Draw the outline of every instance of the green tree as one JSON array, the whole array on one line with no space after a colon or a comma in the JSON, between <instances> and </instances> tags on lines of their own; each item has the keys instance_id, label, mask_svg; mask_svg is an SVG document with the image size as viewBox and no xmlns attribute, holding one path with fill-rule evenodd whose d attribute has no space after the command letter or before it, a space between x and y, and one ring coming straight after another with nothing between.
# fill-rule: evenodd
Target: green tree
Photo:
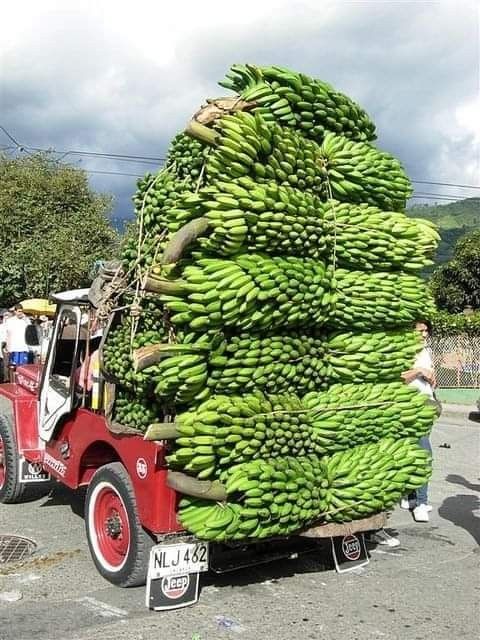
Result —
<instances>
[{"instance_id":1,"label":"green tree","mask_svg":"<svg viewBox=\"0 0 480 640\"><path fill-rule=\"evenodd\" d=\"M12 159L0 155L0 306L7 306L20 299L32 297L47 297L52 292L89 285L95 260L110 258L118 248L118 237L107 218L112 206L112 197L96 193L89 188L86 173L71 166L57 163L47 154L38 154Z\"/></svg>"},{"instance_id":2,"label":"green tree","mask_svg":"<svg viewBox=\"0 0 480 640\"><path fill-rule=\"evenodd\" d=\"M439 308L454 313L461 312L465 307L470 306L476 310L480 309L480 229L466 235L457 241L454 249L453 258L448 262L435 270L431 279L431 288L436 301Z\"/></svg>"}]
</instances>

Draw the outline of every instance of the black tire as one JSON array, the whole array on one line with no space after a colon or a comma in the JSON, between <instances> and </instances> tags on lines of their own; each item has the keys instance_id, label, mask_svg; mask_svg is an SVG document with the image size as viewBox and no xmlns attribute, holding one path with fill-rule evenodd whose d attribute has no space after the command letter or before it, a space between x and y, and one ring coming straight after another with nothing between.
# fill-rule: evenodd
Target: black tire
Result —
<instances>
[{"instance_id":1,"label":"black tire","mask_svg":"<svg viewBox=\"0 0 480 640\"><path fill-rule=\"evenodd\" d=\"M127 587L143 585L146 581L150 551L155 542L147 531L141 526L138 515L133 487L125 467L119 461L105 465L96 471L88 487L85 504L85 520L88 543L93 560L99 573L110 582L118 586Z\"/></svg>"},{"instance_id":2,"label":"black tire","mask_svg":"<svg viewBox=\"0 0 480 640\"><path fill-rule=\"evenodd\" d=\"M19 470L19 457L16 439L13 427L11 421L5 416L0 416L0 503L8 503L12 504L21 502L25 491L26 485L20 483Z\"/></svg>"}]
</instances>

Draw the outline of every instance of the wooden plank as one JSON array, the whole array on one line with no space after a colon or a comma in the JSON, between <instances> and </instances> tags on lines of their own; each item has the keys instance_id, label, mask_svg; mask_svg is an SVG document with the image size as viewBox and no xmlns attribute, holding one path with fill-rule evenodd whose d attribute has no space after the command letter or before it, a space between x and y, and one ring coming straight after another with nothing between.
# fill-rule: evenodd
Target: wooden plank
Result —
<instances>
[{"instance_id":1,"label":"wooden plank","mask_svg":"<svg viewBox=\"0 0 480 640\"><path fill-rule=\"evenodd\" d=\"M311 538L321 538L343 536L358 532L381 529L387 523L387 514L383 512L366 518L344 523L331 523L321 524L301 532L298 535Z\"/></svg>"}]
</instances>

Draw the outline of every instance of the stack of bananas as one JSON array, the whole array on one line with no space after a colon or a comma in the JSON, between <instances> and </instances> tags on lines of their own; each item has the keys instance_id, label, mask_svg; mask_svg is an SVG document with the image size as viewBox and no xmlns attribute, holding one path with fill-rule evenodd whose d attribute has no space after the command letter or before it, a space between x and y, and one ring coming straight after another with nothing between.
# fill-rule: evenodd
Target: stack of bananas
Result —
<instances>
[{"instance_id":1,"label":"stack of bananas","mask_svg":"<svg viewBox=\"0 0 480 640\"><path fill-rule=\"evenodd\" d=\"M224 504L186 497L180 502L179 519L184 526L202 539L221 541L264 538L292 533L321 520L325 522L343 522L363 518L388 508L410 489L420 486L428 480L431 469L429 455L412 440L385 438L376 443L363 445L322 458L313 455L295 458L289 457L265 460L256 460L236 465L221 474L229 498Z\"/></svg>"},{"instance_id":2,"label":"stack of bananas","mask_svg":"<svg viewBox=\"0 0 480 640\"><path fill-rule=\"evenodd\" d=\"M208 178L213 182L218 180L227 181L249 176L260 182L274 181L280 184L287 184L302 189L310 189L326 199L335 198L340 201L353 203L362 202L389 210L401 212L412 193L411 184L400 163L392 156L367 143L354 141L330 132L326 134L321 145L311 140L307 140L295 130L275 124L269 126L259 113L240 112L221 118L214 136L209 128L196 126L191 133L213 147L206 161L205 167Z\"/></svg>"},{"instance_id":3,"label":"stack of bananas","mask_svg":"<svg viewBox=\"0 0 480 640\"><path fill-rule=\"evenodd\" d=\"M361 445L345 452L339 452L325 459L325 469L328 485L325 496L326 508L325 520L335 522L358 519L389 508L403 496L427 482L431 472L431 459L429 454L418 446L416 440L386 438L377 443Z\"/></svg>"},{"instance_id":4,"label":"stack of bananas","mask_svg":"<svg viewBox=\"0 0 480 640\"><path fill-rule=\"evenodd\" d=\"M174 172L176 178L180 183L193 184L197 184L201 179L202 169L205 159L208 154L208 148L205 148L203 144L184 133L180 133L174 137L170 146L166 162L172 172Z\"/></svg>"},{"instance_id":5,"label":"stack of bananas","mask_svg":"<svg viewBox=\"0 0 480 640\"><path fill-rule=\"evenodd\" d=\"M398 161L388 153L382 152L367 143L356 143L343 136L336 135L330 132L325 135L321 148L323 164L328 176L323 185L326 197L348 202L367 203L387 210L400 211L405 207L406 200L413 194L410 182Z\"/></svg>"},{"instance_id":6,"label":"stack of bananas","mask_svg":"<svg viewBox=\"0 0 480 640\"><path fill-rule=\"evenodd\" d=\"M320 325L324 323L332 305L332 296L330 291L331 273L324 263L310 258L301 259L292 256L280 257L269 257L258 254L240 254L229 260L210 258L201 258L183 268L180 280L157 280L159 291L164 285L166 293L161 296L166 308L172 312L171 321L175 326L188 325L191 330L201 330L230 327L240 330L271 330L277 328L291 328L309 325Z\"/></svg>"},{"instance_id":7,"label":"stack of bananas","mask_svg":"<svg viewBox=\"0 0 480 640\"><path fill-rule=\"evenodd\" d=\"M394 270L416 271L432 264L431 257L434 253L440 238L434 224L427 220L409 218L405 214L389 211L384 211L366 204L354 205L331 200L323 205L325 220L329 222L334 231L334 238L330 241L335 244L336 264L340 267L351 269L374 270Z\"/></svg>"},{"instance_id":8,"label":"stack of bananas","mask_svg":"<svg viewBox=\"0 0 480 640\"><path fill-rule=\"evenodd\" d=\"M326 130L336 131L354 140L371 141L376 138L375 126L363 109L347 96L335 90L327 83L279 66L268 66L261 67L250 64L242 65L234 64L220 85L238 92L244 100L251 101L258 105L255 110L261 113L266 120L280 123L297 128L305 135L322 141Z\"/></svg>"},{"instance_id":9,"label":"stack of bananas","mask_svg":"<svg viewBox=\"0 0 480 640\"><path fill-rule=\"evenodd\" d=\"M401 495L427 481L429 462L415 442L431 428L435 414L424 398L404 384L399 375L412 366L420 345L410 325L431 310L431 301L418 272L430 263L439 238L430 222L408 218L403 211L413 190L399 160L374 146L375 127L363 108L325 83L282 68L234 64L224 85L239 92L238 99L220 99L199 111L184 132L173 140L164 170L139 182L135 200L140 234L137 244L125 248L124 261L138 279L129 290L140 290L132 309L156 304L160 309L162 327L139 325L136 333L127 322L107 337L104 364L133 396L118 398L117 419L145 430L171 441L168 464L194 482L211 479L224 485L227 497L221 505L189 496L181 502L180 519L187 529L208 540L236 540L288 534L319 520L342 522L390 508ZM158 424L166 413L176 420Z\"/></svg>"},{"instance_id":10,"label":"stack of bananas","mask_svg":"<svg viewBox=\"0 0 480 640\"><path fill-rule=\"evenodd\" d=\"M133 349L149 344L156 344L162 361L149 367L147 371L134 373L130 347L131 328L122 324L111 333L104 352L105 369L125 386L147 380L154 384L156 399L179 405L202 401L213 394L233 395L257 390L275 394L293 390L299 395L324 388L329 384L353 382L357 383L399 380L401 373L409 368L421 346L416 332L398 330L356 333L352 331L313 335L305 332L275 333L271 335L242 333L236 335L216 334L176 333L180 344L161 343L165 336L154 331L134 336Z\"/></svg>"},{"instance_id":11,"label":"stack of bananas","mask_svg":"<svg viewBox=\"0 0 480 640\"><path fill-rule=\"evenodd\" d=\"M306 333L296 333L252 336L246 332L223 339L209 360L209 376L207 384L212 393L222 393L235 394L260 390L275 394L293 389L299 394L324 387L331 376L327 360L325 339Z\"/></svg>"},{"instance_id":12,"label":"stack of bananas","mask_svg":"<svg viewBox=\"0 0 480 640\"><path fill-rule=\"evenodd\" d=\"M338 269L335 271L336 287L336 298L334 311L329 318L329 323L332 328L351 328L357 330L377 330L384 327L391 328L406 326L411 326L419 318L433 313L434 307L427 293L425 284L421 278L415 275L404 273L363 271Z\"/></svg>"},{"instance_id":13,"label":"stack of bananas","mask_svg":"<svg viewBox=\"0 0 480 640\"><path fill-rule=\"evenodd\" d=\"M352 382L356 383L399 380L402 373L411 367L416 355L421 348L419 336L415 331L398 330L367 332L333 332L327 338L328 377L330 382Z\"/></svg>"},{"instance_id":14,"label":"stack of bananas","mask_svg":"<svg viewBox=\"0 0 480 640\"><path fill-rule=\"evenodd\" d=\"M399 381L385 384L333 385L328 391L307 393L302 399L293 394L270 395L216 396L201 404L198 408L179 415L176 422L177 435L175 453L168 457L169 464L197 475L201 479L220 474L222 470L236 463L258 458L267 459L286 455L327 454L346 449L357 444L372 442L388 436L399 438L422 436L429 431L434 417L434 408L425 402L425 398Z\"/></svg>"},{"instance_id":15,"label":"stack of bananas","mask_svg":"<svg viewBox=\"0 0 480 640\"><path fill-rule=\"evenodd\" d=\"M315 520L327 509L324 498L325 490L322 486L324 482L319 475L320 465L318 457L285 457L281 459L256 460L231 467L222 477L228 496L226 503L221 504L185 497L180 504L179 516L181 524L201 538L220 541L263 538L281 535L288 535Z\"/></svg>"},{"instance_id":16,"label":"stack of bananas","mask_svg":"<svg viewBox=\"0 0 480 640\"><path fill-rule=\"evenodd\" d=\"M215 187L204 187L195 194L187 193L178 199L176 208L167 212L167 224L170 231L176 231L184 224L193 219L203 218L208 222L207 235L199 238L199 245L204 251L226 256L245 251L259 251L270 254L304 256L320 258L326 254L331 231L325 227L321 200L315 195L287 186L281 186L274 182L259 184L248 176L236 182L218 181Z\"/></svg>"},{"instance_id":17,"label":"stack of bananas","mask_svg":"<svg viewBox=\"0 0 480 640\"><path fill-rule=\"evenodd\" d=\"M163 415L161 406L156 403L149 400L147 401L144 396L136 393L133 393L121 388L116 390L115 403L115 413L114 420L123 426L136 429L141 429L145 430L149 425Z\"/></svg>"}]
</instances>

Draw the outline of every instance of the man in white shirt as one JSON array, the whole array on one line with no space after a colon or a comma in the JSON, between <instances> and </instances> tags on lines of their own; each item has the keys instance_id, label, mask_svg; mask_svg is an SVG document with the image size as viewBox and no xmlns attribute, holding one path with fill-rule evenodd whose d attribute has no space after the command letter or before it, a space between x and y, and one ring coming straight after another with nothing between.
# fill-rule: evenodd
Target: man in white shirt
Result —
<instances>
[{"instance_id":1,"label":"man in white shirt","mask_svg":"<svg viewBox=\"0 0 480 640\"><path fill-rule=\"evenodd\" d=\"M6 325L5 323L6 319L2 312L0 316L0 382L6 381L5 370L4 355L4 351L6 347Z\"/></svg>"},{"instance_id":2,"label":"man in white shirt","mask_svg":"<svg viewBox=\"0 0 480 640\"><path fill-rule=\"evenodd\" d=\"M14 308L14 315L6 320L6 344L9 355L9 359L10 365L18 365L31 363L32 358L31 353L25 339L25 329L30 324L30 320L26 317L21 304L16 304Z\"/></svg>"},{"instance_id":3,"label":"man in white shirt","mask_svg":"<svg viewBox=\"0 0 480 640\"><path fill-rule=\"evenodd\" d=\"M431 354L430 350L426 347L426 341L430 334L431 326L425 321L416 322L415 328L422 336L424 340L424 347L417 356L413 368L404 372L401 377L411 386L417 389L421 393L427 395L432 402L435 402L434 393L435 379ZM429 513L432 508L428 503L428 483L418 489L412 494L408 498L404 498L401 503L402 508L406 509L410 508L410 500L414 501L413 515L416 522L429 522ZM419 442L420 446L428 451L432 454L431 444L428 436L422 436Z\"/></svg>"}]
</instances>

